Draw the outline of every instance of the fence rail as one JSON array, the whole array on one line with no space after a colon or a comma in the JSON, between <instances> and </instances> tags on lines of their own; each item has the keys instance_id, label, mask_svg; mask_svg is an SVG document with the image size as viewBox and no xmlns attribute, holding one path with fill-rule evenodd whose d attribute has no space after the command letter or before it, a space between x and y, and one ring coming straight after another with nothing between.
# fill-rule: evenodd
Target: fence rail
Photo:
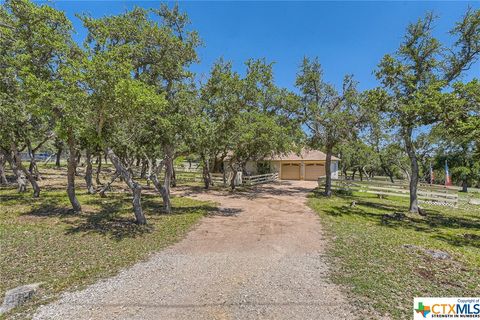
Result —
<instances>
[{"instance_id":1,"label":"fence rail","mask_svg":"<svg viewBox=\"0 0 480 320\"><path fill-rule=\"evenodd\" d=\"M214 185L224 185L224 181L226 185L227 184L228 184L231 178L232 177L227 174L225 177L225 182L224 180L223 173L211 173L211 178Z\"/></svg>"},{"instance_id":2,"label":"fence rail","mask_svg":"<svg viewBox=\"0 0 480 320\"><path fill-rule=\"evenodd\" d=\"M364 192L381 196L409 197L409 188L408 184L402 183L394 183L383 181L365 181L343 180L332 180L332 189L335 190ZM457 190L436 185L419 184L417 195L419 202L422 202L435 205L446 205L456 207L459 200ZM318 179L319 187L325 187L325 178L322 177Z\"/></svg>"},{"instance_id":3,"label":"fence rail","mask_svg":"<svg viewBox=\"0 0 480 320\"><path fill-rule=\"evenodd\" d=\"M278 173L268 173L270 174L265 174L250 176L244 176L243 179L243 184L248 185L254 185L263 183L272 182L278 179Z\"/></svg>"},{"instance_id":4,"label":"fence rail","mask_svg":"<svg viewBox=\"0 0 480 320\"><path fill-rule=\"evenodd\" d=\"M237 175L237 179L240 181L235 185L255 185L274 181L278 179L278 173L262 174L263 175L244 176L240 171ZM198 172L184 171L176 171L176 177L177 181L182 182L194 182L203 181L202 174ZM211 173L211 178L214 185L225 186L230 184L233 175L232 172L228 172L225 177L225 182L224 180L223 173ZM163 174L158 177L163 180Z\"/></svg>"}]
</instances>

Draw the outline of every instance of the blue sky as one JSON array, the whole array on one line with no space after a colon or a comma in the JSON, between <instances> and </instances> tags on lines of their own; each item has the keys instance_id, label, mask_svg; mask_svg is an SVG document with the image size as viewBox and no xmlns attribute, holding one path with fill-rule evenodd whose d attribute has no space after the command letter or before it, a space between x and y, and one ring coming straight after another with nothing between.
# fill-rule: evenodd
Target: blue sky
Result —
<instances>
[{"instance_id":1,"label":"blue sky","mask_svg":"<svg viewBox=\"0 0 480 320\"><path fill-rule=\"evenodd\" d=\"M192 23L192 28L198 31L205 45L198 50L201 62L191 68L196 72L207 75L214 61L220 57L233 62L236 70L244 72L243 62L249 58L264 58L274 63L275 81L280 86L293 89L298 65L304 56L318 56L322 64L326 80L340 86L344 74L353 74L358 81L361 89L373 88L378 84L372 72L384 54L393 52L398 48L408 23L415 21L429 11L433 11L437 16L435 35L444 43L452 42L448 32L460 18L469 6L480 10L480 2L407 2L232 2L208 2L192 1L179 3L180 8L188 14ZM73 22L77 31L76 40L83 41L86 34L74 13L87 12L96 17L120 13L136 5L147 8L158 7L160 2L156 1L49 1L48 4L65 11ZM465 76L464 81L480 75L480 63L476 63Z\"/></svg>"}]
</instances>

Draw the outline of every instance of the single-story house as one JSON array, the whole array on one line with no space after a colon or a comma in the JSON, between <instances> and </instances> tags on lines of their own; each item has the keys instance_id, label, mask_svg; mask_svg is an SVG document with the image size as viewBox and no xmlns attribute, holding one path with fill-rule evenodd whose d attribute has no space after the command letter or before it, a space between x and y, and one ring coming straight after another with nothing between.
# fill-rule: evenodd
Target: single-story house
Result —
<instances>
[{"instance_id":1,"label":"single-story house","mask_svg":"<svg viewBox=\"0 0 480 320\"><path fill-rule=\"evenodd\" d=\"M248 174L253 175L263 173L266 171L275 172L279 172L279 179L286 180L316 180L320 177L325 175L326 154L318 150L308 149L304 148L299 155L298 153L292 152L260 161L248 161L245 168ZM338 163L340 159L332 155L331 164L331 173L332 179L338 179L339 171L339 167Z\"/></svg>"}]
</instances>

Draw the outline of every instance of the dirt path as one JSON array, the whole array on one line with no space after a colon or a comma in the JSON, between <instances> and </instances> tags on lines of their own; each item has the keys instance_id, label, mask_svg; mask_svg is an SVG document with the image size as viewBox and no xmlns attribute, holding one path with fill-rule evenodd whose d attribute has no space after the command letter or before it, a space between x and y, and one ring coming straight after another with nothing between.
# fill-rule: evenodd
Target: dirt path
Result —
<instances>
[{"instance_id":1,"label":"dirt path","mask_svg":"<svg viewBox=\"0 0 480 320\"><path fill-rule=\"evenodd\" d=\"M327 281L328 268L324 254L324 240L318 218L305 204L307 194L315 185L311 182L284 182L258 187L254 192L230 194L223 192L191 192L187 189L180 192L184 195L202 200L211 200L220 204L219 215L207 217L181 242L152 256L147 262L140 263L112 278L101 281L81 291L65 294L59 301L40 308L33 319L346 319L351 317L347 302L336 286Z\"/></svg>"}]
</instances>

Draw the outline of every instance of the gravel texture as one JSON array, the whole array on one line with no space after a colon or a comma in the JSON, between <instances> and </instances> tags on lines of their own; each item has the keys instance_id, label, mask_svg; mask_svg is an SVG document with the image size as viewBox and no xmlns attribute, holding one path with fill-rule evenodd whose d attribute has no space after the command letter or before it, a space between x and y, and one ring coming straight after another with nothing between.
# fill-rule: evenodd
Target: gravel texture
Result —
<instances>
[{"instance_id":1,"label":"gravel texture","mask_svg":"<svg viewBox=\"0 0 480 320\"><path fill-rule=\"evenodd\" d=\"M258 187L251 191L234 193L185 189L176 192L190 197L217 202L221 206L218 214L206 218L180 242L161 252L155 254L148 260L123 271L116 276L96 283L81 291L66 293L58 301L40 308L33 319L345 319L352 318L352 312L346 300L337 287L328 280L328 267L325 256L325 241L318 218L305 204L307 194L316 185L312 182L293 182L279 182Z\"/></svg>"}]
</instances>

